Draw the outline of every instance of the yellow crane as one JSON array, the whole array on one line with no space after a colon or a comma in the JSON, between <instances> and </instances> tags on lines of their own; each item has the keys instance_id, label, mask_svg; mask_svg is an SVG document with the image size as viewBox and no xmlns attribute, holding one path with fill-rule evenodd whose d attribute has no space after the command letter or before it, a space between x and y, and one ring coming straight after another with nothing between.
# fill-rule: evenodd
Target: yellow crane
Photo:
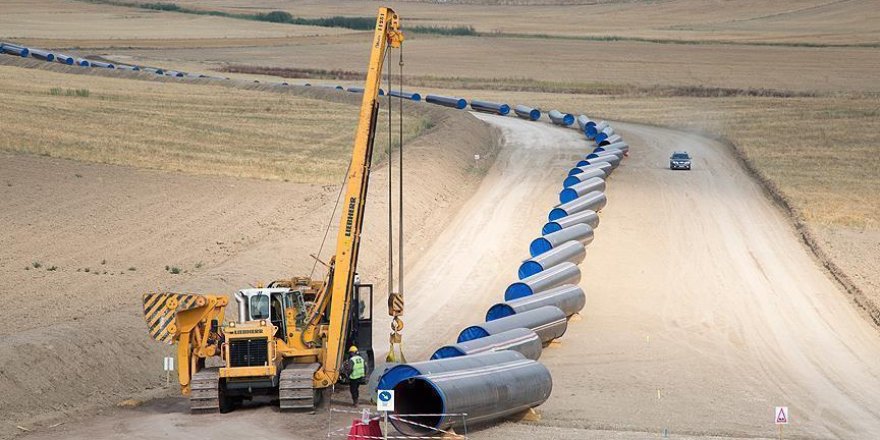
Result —
<instances>
[{"instance_id":1,"label":"yellow crane","mask_svg":"<svg viewBox=\"0 0 880 440\"><path fill-rule=\"evenodd\" d=\"M189 395L193 412L229 411L240 401L259 395L277 396L282 409L315 408L322 391L342 380L340 371L348 344L358 345L369 364L373 366L372 335L372 285L356 282L356 272L379 103L378 98L382 68L388 48L399 48L403 41L398 15L390 8L379 8L351 161L347 177L334 257L330 260L328 274L322 282L303 277L273 281L265 287L245 289L235 293L239 321L224 321L228 298L223 295L201 294L151 293L143 295L144 316L151 335L156 340L176 345L179 383L183 394ZM403 325L395 315L395 333ZM399 334L392 334L392 344L399 341ZM396 295L393 302L402 304Z\"/></svg>"}]
</instances>

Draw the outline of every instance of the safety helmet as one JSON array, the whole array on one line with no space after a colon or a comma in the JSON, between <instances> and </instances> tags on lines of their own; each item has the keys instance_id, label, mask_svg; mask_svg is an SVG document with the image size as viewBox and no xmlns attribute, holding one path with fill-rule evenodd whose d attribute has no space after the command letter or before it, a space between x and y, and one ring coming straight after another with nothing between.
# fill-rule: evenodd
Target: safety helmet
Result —
<instances>
[{"instance_id":1,"label":"safety helmet","mask_svg":"<svg viewBox=\"0 0 880 440\"><path fill-rule=\"evenodd\" d=\"M348 351L350 352L348 353L356 353L358 350L359 349L355 346L351 346Z\"/></svg>"}]
</instances>

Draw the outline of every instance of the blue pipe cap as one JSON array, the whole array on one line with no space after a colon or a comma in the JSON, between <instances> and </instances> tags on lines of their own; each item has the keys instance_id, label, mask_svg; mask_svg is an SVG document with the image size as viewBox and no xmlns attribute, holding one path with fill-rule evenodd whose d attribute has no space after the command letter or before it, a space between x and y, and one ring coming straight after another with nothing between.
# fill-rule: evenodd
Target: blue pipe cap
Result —
<instances>
[{"instance_id":1,"label":"blue pipe cap","mask_svg":"<svg viewBox=\"0 0 880 440\"><path fill-rule=\"evenodd\" d=\"M527 260L520 265L518 272L519 279L521 280L538 273L544 270L543 266L535 261ZM536 240L543 240L543 238L540 238Z\"/></svg>"},{"instance_id":2,"label":"blue pipe cap","mask_svg":"<svg viewBox=\"0 0 880 440\"><path fill-rule=\"evenodd\" d=\"M572 176L583 173L583 169L582 171L579 167L575 167L570 170L568 174L570 176Z\"/></svg>"},{"instance_id":3,"label":"blue pipe cap","mask_svg":"<svg viewBox=\"0 0 880 440\"><path fill-rule=\"evenodd\" d=\"M565 114L563 118L563 124L567 126L574 124L575 120L574 116L570 114Z\"/></svg>"},{"instance_id":4,"label":"blue pipe cap","mask_svg":"<svg viewBox=\"0 0 880 440\"><path fill-rule=\"evenodd\" d=\"M603 141L608 138L608 135L605 133L599 133L595 135L595 140L598 144L599 143Z\"/></svg>"},{"instance_id":5,"label":"blue pipe cap","mask_svg":"<svg viewBox=\"0 0 880 440\"><path fill-rule=\"evenodd\" d=\"M540 237L532 241L529 247L530 256L534 257L539 255L552 249L552 245L546 238ZM561 229L558 224L551 222L546 224L542 232L545 235L549 233L554 231L547 232L548 226L552 224ZM543 270L541 267L540 269L532 273L533 274L539 272Z\"/></svg>"},{"instance_id":6,"label":"blue pipe cap","mask_svg":"<svg viewBox=\"0 0 880 440\"><path fill-rule=\"evenodd\" d=\"M607 150L603 147L596 147L593 151L592 155L593 154L606 151ZM588 155L587 158L590 158L590 155ZM597 157L599 156L595 156L593 157Z\"/></svg>"},{"instance_id":7,"label":"blue pipe cap","mask_svg":"<svg viewBox=\"0 0 880 440\"><path fill-rule=\"evenodd\" d=\"M581 167L585 166L590 165L591 162L587 160L580 160L576 165L576 167Z\"/></svg>"},{"instance_id":8,"label":"blue pipe cap","mask_svg":"<svg viewBox=\"0 0 880 440\"><path fill-rule=\"evenodd\" d=\"M510 300L532 295L533 293L531 289L527 284L520 282L515 282L509 286L505 291L505 301L510 301Z\"/></svg>"},{"instance_id":9,"label":"blue pipe cap","mask_svg":"<svg viewBox=\"0 0 880 440\"><path fill-rule=\"evenodd\" d=\"M571 188L565 188L560 194L560 203L566 203L578 198L577 192Z\"/></svg>"},{"instance_id":10,"label":"blue pipe cap","mask_svg":"<svg viewBox=\"0 0 880 440\"><path fill-rule=\"evenodd\" d=\"M485 337L490 336L486 330L479 326L470 326L461 331L457 339L457 342L460 343Z\"/></svg>"},{"instance_id":11,"label":"blue pipe cap","mask_svg":"<svg viewBox=\"0 0 880 440\"><path fill-rule=\"evenodd\" d=\"M386 371L380 378L378 382L378 389L385 390L393 389L395 385L411 377L414 377L422 374L420 371L406 364L401 364L393 367Z\"/></svg>"},{"instance_id":12,"label":"blue pipe cap","mask_svg":"<svg viewBox=\"0 0 880 440\"><path fill-rule=\"evenodd\" d=\"M458 348L454 346L445 346L440 348L434 352L430 359L433 360L448 358L464 356L467 354Z\"/></svg>"},{"instance_id":13,"label":"blue pipe cap","mask_svg":"<svg viewBox=\"0 0 880 440\"><path fill-rule=\"evenodd\" d=\"M544 225L542 229L542 235L547 235L551 233L556 232L563 229L557 222L553 221L554 222L549 222ZM536 254L531 254L534 255Z\"/></svg>"},{"instance_id":14,"label":"blue pipe cap","mask_svg":"<svg viewBox=\"0 0 880 440\"><path fill-rule=\"evenodd\" d=\"M580 181L581 180L576 177L572 176L567 176L563 182L563 186L564 188L568 188L580 182Z\"/></svg>"},{"instance_id":15,"label":"blue pipe cap","mask_svg":"<svg viewBox=\"0 0 880 440\"><path fill-rule=\"evenodd\" d=\"M590 126L588 125L585 131L587 137L591 139L595 138L598 133L598 130L597 130L595 125Z\"/></svg>"},{"instance_id":16,"label":"blue pipe cap","mask_svg":"<svg viewBox=\"0 0 880 440\"><path fill-rule=\"evenodd\" d=\"M555 209L551 210L548 217L551 222L559 219L568 215L568 214L565 210L558 208L553 208Z\"/></svg>"},{"instance_id":17,"label":"blue pipe cap","mask_svg":"<svg viewBox=\"0 0 880 440\"><path fill-rule=\"evenodd\" d=\"M420 94L418 93L412 93L411 96L411 100L414 101L421 101L422 98Z\"/></svg>"},{"instance_id":18,"label":"blue pipe cap","mask_svg":"<svg viewBox=\"0 0 880 440\"><path fill-rule=\"evenodd\" d=\"M512 307L507 304L503 303L492 305L487 312L486 319L487 322L499 319L516 314L516 311Z\"/></svg>"}]
</instances>

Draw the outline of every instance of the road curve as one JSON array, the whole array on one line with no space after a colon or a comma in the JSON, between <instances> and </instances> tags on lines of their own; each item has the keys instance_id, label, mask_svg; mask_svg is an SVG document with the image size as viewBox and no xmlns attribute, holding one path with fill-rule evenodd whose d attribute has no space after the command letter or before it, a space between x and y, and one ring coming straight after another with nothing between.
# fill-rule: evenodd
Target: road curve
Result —
<instances>
[{"instance_id":1,"label":"road curve","mask_svg":"<svg viewBox=\"0 0 880 440\"><path fill-rule=\"evenodd\" d=\"M554 393L541 409L542 420L532 423L506 423L473 432L474 439L530 438L641 438L667 430L674 438L774 438L773 406L789 405L792 421L785 433L800 438L880 438L880 338L803 247L784 216L745 173L728 149L717 142L671 130L628 124L614 125L632 146L631 155L609 180L608 203L582 266L588 301L582 320L572 322L561 343L547 348L541 360L552 370ZM422 359L436 347L452 341L462 326L481 320L490 305L502 299L504 287L515 278L516 269L557 198L565 172L586 150L587 143L576 131L512 118L478 115L503 130L505 144L479 188L434 243L421 254L407 273L406 349L411 358ZM178 437L197 433L219 439L239 439L244 431L250 436L301 435L303 424L319 429L310 415L290 416L263 406L222 416L194 417L178 412L186 407L177 398L133 410L114 410L111 415L68 424L66 438L81 439ZM667 171L666 158L673 149L687 149L696 157L693 172ZM377 326L376 342L384 340L383 326ZM45 431L29 438L52 438Z\"/></svg>"}]
</instances>

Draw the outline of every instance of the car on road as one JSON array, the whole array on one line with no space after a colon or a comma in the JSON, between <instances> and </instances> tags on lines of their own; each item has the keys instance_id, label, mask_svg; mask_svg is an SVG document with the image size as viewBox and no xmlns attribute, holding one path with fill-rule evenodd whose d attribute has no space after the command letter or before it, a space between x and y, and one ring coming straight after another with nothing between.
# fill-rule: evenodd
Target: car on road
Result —
<instances>
[{"instance_id":1,"label":"car on road","mask_svg":"<svg viewBox=\"0 0 880 440\"><path fill-rule=\"evenodd\" d=\"M691 168L691 158L689 154L685 151L675 151L670 158L670 162L669 165L670 169L675 170L679 169L690 170Z\"/></svg>"}]
</instances>

